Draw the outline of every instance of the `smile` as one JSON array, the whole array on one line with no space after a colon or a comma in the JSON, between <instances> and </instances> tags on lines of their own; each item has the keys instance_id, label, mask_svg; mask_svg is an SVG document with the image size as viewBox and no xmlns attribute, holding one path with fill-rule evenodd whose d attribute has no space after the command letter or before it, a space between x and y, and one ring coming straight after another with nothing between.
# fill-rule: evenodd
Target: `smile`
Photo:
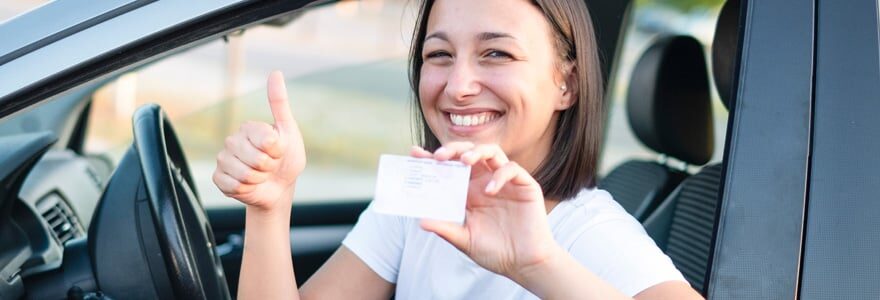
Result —
<instances>
[{"instance_id":1,"label":"smile","mask_svg":"<svg viewBox=\"0 0 880 300\"><path fill-rule=\"evenodd\" d=\"M477 126L485 124L495 119L501 115L496 112L479 112L481 113L469 114L457 114L449 113L449 118L453 125L460 126Z\"/></svg>"}]
</instances>

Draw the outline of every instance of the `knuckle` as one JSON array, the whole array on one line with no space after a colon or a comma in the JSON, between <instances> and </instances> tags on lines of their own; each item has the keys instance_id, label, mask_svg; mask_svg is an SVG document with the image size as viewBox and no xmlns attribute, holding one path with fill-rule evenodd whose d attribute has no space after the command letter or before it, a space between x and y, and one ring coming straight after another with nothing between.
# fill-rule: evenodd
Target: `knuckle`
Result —
<instances>
[{"instance_id":1,"label":"knuckle","mask_svg":"<svg viewBox=\"0 0 880 300\"><path fill-rule=\"evenodd\" d=\"M474 144L470 142L466 141L458 141L454 142L450 142L448 146L446 147L458 150L465 149L473 148Z\"/></svg>"},{"instance_id":2,"label":"knuckle","mask_svg":"<svg viewBox=\"0 0 880 300\"><path fill-rule=\"evenodd\" d=\"M254 160L254 167L258 169L265 170L269 170L271 161L267 155L263 153L258 153Z\"/></svg>"},{"instance_id":3,"label":"knuckle","mask_svg":"<svg viewBox=\"0 0 880 300\"><path fill-rule=\"evenodd\" d=\"M254 183L258 181L259 177L259 173L253 170L247 170L244 175L244 178L243 178L246 183Z\"/></svg>"},{"instance_id":4,"label":"knuckle","mask_svg":"<svg viewBox=\"0 0 880 300\"><path fill-rule=\"evenodd\" d=\"M270 137L263 133L260 133L258 137L254 138L255 139L255 143L254 144L258 149L265 150L269 149L271 146Z\"/></svg>"},{"instance_id":5,"label":"knuckle","mask_svg":"<svg viewBox=\"0 0 880 300\"><path fill-rule=\"evenodd\" d=\"M245 192L245 185L239 182L234 184L230 191L231 194L241 194Z\"/></svg>"},{"instance_id":6,"label":"knuckle","mask_svg":"<svg viewBox=\"0 0 880 300\"><path fill-rule=\"evenodd\" d=\"M493 147L492 146L492 145L487 144L484 144L476 146L475 151L485 155L488 154L494 154L495 152Z\"/></svg>"},{"instance_id":7,"label":"knuckle","mask_svg":"<svg viewBox=\"0 0 880 300\"><path fill-rule=\"evenodd\" d=\"M271 150L275 147L276 143L276 141L275 137L270 134L265 134L267 135L264 135L261 142L260 143L260 147L267 150Z\"/></svg>"}]
</instances>

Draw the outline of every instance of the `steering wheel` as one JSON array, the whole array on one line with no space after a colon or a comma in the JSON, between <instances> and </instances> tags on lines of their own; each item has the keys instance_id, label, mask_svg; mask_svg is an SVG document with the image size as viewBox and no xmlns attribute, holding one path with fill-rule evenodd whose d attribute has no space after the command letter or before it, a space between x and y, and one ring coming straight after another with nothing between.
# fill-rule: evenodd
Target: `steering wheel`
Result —
<instances>
[{"instance_id":1,"label":"steering wheel","mask_svg":"<svg viewBox=\"0 0 880 300\"><path fill-rule=\"evenodd\" d=\"M156 222L156 234L175 297L182 299L231 299L220 259L216 251L216 243L205 212L198 197L183 151L171 125L164 113L158 105L150 104L137 109L133 119L134 145L140 162L149 204L153 217Z\"/></svg>"}]
</instances>

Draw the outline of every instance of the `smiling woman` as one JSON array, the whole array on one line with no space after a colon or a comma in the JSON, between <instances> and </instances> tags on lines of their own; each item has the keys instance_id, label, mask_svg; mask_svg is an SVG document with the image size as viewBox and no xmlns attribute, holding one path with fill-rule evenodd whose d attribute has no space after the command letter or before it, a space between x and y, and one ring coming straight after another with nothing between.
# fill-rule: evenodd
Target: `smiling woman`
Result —
<instances>
[{"instance_id":1,"label":"smiling woman","mask_svg":"<svg viewBox=\"0 0 880 300\"><path fill-rule=\"evenodd\" d=\"M438 28L426 35L427 28L435 26L423 11L411 52L411 85L420 87L416 98L423 109L415 109L416 120L424 120L418 134L424 147L433 152L444 142L464 139L479 143L495 143L500 145L510 157L532 172L549 198L558 199L572 198L581 188L595 185L597 158L602 131L602 81L594 31L588 15L568 2L538 1L538 8L524 12L533 22L509 18L511 7L493 6L489 3L475 4L485 6L465 10L474 13L493 11L490 29L473 15L460 21L433 19L451 28ZM486 110L494 122L484 125L488 130L475 126L448 125L461 115L475 114ZM462 36L462 31L475 29L499 32L478 32L474 38L452 41L449 36ZM457 72L450 78L453 67L472 66L473 73ZM452 101L437 101L439 92L443 93ZM459 45L456 49L465 53L451 51L453 45ZM424 7L429 8L434 4L428 0ZM551 124L547 126L534 126L534 124ZM544 26L532 26L535 22Z\"/></svg>"},{"instance_id":2,"label":"smiling woman","mask_svg":"<svg viewBox=\"0 0 880 300\"><path fill-rule=\"evenodd\" d=\"M218 155L213 181L222 193L247 205L245 239L238 297L245 299L280 298L387 298L392 295L405 299L425 297L426 291L433 298L588 299L662 298L691 299L700 298L636 220L614 202L608 193L595 188L596 164L602 125L601 80L596 42L586 4L578 1L443 0L422 2L410 54L411 81L423 147L413 146L412 157L459 161L471 167L464 225L381 214L368 207L339 249L299 290L294 283L287 232L297 180L307 163L301 128L292 115L282 74L273 71L268 80L268 101L275 123L250 122L243 124L239 132L226 138L224 149Z\"/></svg>"}]
</instances>

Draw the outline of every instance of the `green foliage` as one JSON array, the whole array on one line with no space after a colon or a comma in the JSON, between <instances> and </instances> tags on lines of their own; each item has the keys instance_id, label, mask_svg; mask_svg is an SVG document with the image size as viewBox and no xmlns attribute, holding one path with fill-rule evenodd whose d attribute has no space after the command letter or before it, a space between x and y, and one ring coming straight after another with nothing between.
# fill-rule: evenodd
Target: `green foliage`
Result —
<instances>
[{"instance_id":1,"label":"green foliage","mask_svg":"<svg viewBox=\"0 0 880 300\"><path fill-rule=\"evenodd\" d=\"M646 5L659 5L673 7L683 11L687 11L698 8L708 8L720 6L725 0L636 0L636 4L639 6Z\"/></svg>"}]
</instances>

